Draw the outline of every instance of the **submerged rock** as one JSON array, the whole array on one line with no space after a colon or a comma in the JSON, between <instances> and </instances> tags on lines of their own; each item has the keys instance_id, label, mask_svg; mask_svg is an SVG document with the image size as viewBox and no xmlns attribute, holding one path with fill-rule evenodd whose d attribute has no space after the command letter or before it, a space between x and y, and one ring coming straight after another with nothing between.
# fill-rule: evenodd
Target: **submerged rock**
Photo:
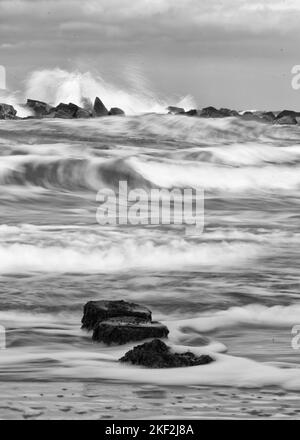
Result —
<instances>
[{"instance_id":1,"label":"submerged rock","mask_svg":"<svg viewBox=\"0 0 300 440\"><path fill-rule=\"evenodd\" d=\"M164 338L168 336L169 331L166 326L158 322L148 322L150 323L143 322L139 319L131 318L113 318L109 320L100 322L95 326L93 334L93 341L102 342L109 345L114 344L121 345L129 342L145 340L151 338Z\"/></svg>"},{"instance_id":2,"label":"submerged rock","mask_svg":"<svg viewBox=\"0 0 300 440\"><path fill-rule=\"evenodd\" d=\"M276 118L273 123L277 125L295 125L297 124L297 120L296 117L289 115L287 115L280 118Z\"/></svg>"},{"instance_id":3,"label":"submerged rock","mask_svg":"<svg viewBox=\"0 0 300 440\"><path fill-rule=\"evenodd\" d=\"M96 97L93 108L93 116L97 117L106 116L107 116L109 112L103 103L100 99L99 97Z\"/></svg>"},{"instance_id":4,"label":"submerged rock","mask_svg":"<svg viewBox=\"0 0 300 440\"><path fill-rule=\"evenodd\" d=\"M12 105L7 104L3 103L0 103L0 119L8 120L11 119L16 119L16 116L17 112Z\"/></svg>"},{"instance_id":5,"label":"submerged rock","mask_svg":"<svg viewBox=\"0 0 300 440\"><path fill-rule=\"evenodd\" d=\"M197 356L191 352L181 353L173 353L167 345L158 339L154 339L154 340L135 347L124 355L120 360L120 362L130 363L134 365L139 365L151 368L167 368L188 367L207 364L215 361L208 355Z\"/></svg>"},{"instance_id":6,"label":"submerged rock","mask_svg":"<svg viewBox=\"0 0 300 440\"><path fill-rule=\"evenodd\" d=\"M48 104L44 102L36 100L28 99L27 100L26 106L30 108L34 113L34 115L38 117L42 117L47 116L54 112L55 108Z\"/></svg>"},{"instance_id":7,"label":"submerged rock","mask_svg":"<svg viewBox=\"0 0 300 440\"><path fill-rule=\"evenodd\" d=\"M175 115L180 114L184 114L185 112L184 108L182 108L174 106L169 106L167 109L169 114L173 114Z\"/></svg>"},{"instance_id":8,"label":"submerged rock","mask_svg":"<svg viewBox=\"0 0 300 440\"><path fill-rule=\"evenodd\" d=\"M111 318L126 318L130 317L145 323L151 322L152 316L151 311L145 307L139 305L134 303L130 303L122 300L118 301L109 301L101 300L99 301L89 301L84 307L84 314L82 320L82 327L90 330L94 329L97 324L103 321L109 320Z\"/></svg>"},{"instance_id":9,"label":"submerged rock","mask_svg":"<svg viewBox=\"0 0 300 440\"><path fill-rule=\"evenodd\" d=\"M125 114L125 112L121 109L117 107L112 107L114 108L111 108L108 114L114 116L124 116Z\"/></svg>"}]
</instances>

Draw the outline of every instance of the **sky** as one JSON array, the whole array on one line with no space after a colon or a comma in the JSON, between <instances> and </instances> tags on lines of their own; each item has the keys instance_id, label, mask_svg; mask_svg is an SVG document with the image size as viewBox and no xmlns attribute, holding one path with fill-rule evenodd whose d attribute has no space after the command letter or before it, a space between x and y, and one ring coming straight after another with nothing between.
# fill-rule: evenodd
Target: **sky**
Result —
<instances>
[{"instance_id":1,"label":"sky","mask_svg":"<svg viewBox=\"0 0 300 440\"><path fill-rule=\"evenodd\" d=\"M170 105L179 97L192 94L199 108L210 105L240 109L300 109L300 91L291 87L293 65L300 65L300 0L90 0L0 0L0 65L5 66L8 88L24 90L26 80L32 71L55 68L99 74L108 81L125 84L138 78L160 96L170 97Z\"/></svg>"}]
</instances>

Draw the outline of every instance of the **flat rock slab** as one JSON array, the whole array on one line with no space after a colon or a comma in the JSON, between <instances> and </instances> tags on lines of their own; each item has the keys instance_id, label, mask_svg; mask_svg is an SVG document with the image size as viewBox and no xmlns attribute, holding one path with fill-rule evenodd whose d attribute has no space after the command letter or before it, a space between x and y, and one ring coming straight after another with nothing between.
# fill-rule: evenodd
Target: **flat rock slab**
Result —
<instances>
[{"instance_id":1,"label":"flat rock slab","mask_svg":"<svg viewBox=\"0 0 300 440\"><path fill-rule=\"evenodd\" d=\"M168 336L169 331L166 326L158 322L153 322L143 323L139 320L130 318L124 319L122 316L122 320L115 318L98 323L93 332L93 341L102 342L109 345L115 344L120 345L130 342L134 342L152 338L164 338Z\"/></svg>"},{"instance_id":2,"label":"flat rock slab","mask_svg":"<svg viewBox=\"0 0 300 440\"><path fill-rule=\"evenodd\" d=\"M197 356L191 352L181 353L173 353L167 345L158 339L154 339L154 340L135 347L124 355L120 360L120 362L143 366L150 368L170 368L187 367L208 364L214 361L209 355L205 355Z\"/></svg>"},{"instance_id":3,"label":"flat rock slab","mask_svg":"<svg viewBox=\"0 0 300 440\"><path fill-rule=\"evenodd\" d=\"M122 300L118 301L109 301L101 300L99 301L89 301L84 307L84 314L82 320L82 328L89 330L94 330L97 325L103 321L111 320L109 319L114 318L120 318L120 321L126 321L126 318L134 318L136 322L147 323L151 323L152 317L151 311L145 307L139 305L134 303L130 303Z\"/></svg>"}]
</instances>

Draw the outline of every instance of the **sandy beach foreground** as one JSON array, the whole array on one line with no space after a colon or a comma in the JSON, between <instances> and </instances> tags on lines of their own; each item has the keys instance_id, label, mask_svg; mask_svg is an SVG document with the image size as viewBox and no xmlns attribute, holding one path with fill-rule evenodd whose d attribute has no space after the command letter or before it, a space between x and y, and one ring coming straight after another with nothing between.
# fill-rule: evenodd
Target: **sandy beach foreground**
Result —
<instances>
[{"instance_id":1,"label":"sandy beach foreground","mask_svg":"<svg viewBox=\"0 0 300 440\"><path fill-rule=\"evenodd\" d=\"M251 389L194 387L186 388L175 388L119 384L111 384L100 382L71 383L59 382L55 383L39 382L7 382L0 384L0 407L2 419L99 419L109 420L124 419L182 419L206 419L213 418L230 419L234 418L253 419L261 418L280 419L300 419L300 394L274 389L255 390Z\"/></svg>"}]
</instances>

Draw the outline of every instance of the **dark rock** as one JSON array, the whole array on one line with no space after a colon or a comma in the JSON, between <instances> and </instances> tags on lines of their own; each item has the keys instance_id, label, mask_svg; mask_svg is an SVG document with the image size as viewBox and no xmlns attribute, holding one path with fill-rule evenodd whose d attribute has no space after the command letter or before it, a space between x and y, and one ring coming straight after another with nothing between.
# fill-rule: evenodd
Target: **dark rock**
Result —
<instances>
[{"instance_id":1,"label":"dark rock","mask_svg":"<svg viewBox=\"0 0 300 440\"><path fill-rule=\"evenodd\" d=\"M294 116L288 115L280 118L276 118L273 123L277 125L295 125L297 124L297 120Z\"/></svg>"},{"instance_id":2,"label":"dark rock","mask_svg":"<svg viewBox=\"0 0 300 440\"><path fill-rule=\"evenodd\" d=\"M70 119L75 117L77 112L79 109L79 107L75 104L71 103L67 104L63 103L60 103L54 110L55 114L55 118L57 118Z\"/></svg>"},{"instance_id":3,"label":"dark rock","mask_svg":"<svg viewBox=\"0 0 300 440\"><path fill-rule=\"evenodd\" d=\"M121 345L130 342L143 340L151 338L164 338L168 336L169 331L166 326L158 322L149 323L141 322L141 320L130 317L126 318L123 317L119 318L112 318L109 320L100 322L95 326L93 334L93 341L102 342L109 345L114 344Z\"/></svg>"},{"instance_id":4,"label":"dark rock","mask_svg":"<svg viewBox=\"0 0 300 440\"><path fill-rule=\"evenodd\" d=\"M172 353L169 347L164 343L158 339L154 339L154 340L135 347L124 355L119 361L143 366L150 368L167 368L188 367L206 364L210 363L214 361L209 355L205 355L197 356L191 352L181 353Z\"/></svg>"},{"instance_id":5,"label":"dark rock","mask_svg":"<svg viewBox=\"0 0 300 440\"><path fill-rule=\"evenodd\" d=\"M234 117L239 116L239 113L237 111L225 108L221 108L219 111L220 116L223 117Z\"/></svg>"},{"instance_id":6,"label":"dark rock","mask_svg":"<svg viewBox=\"0 0 300 440\"><path fill-rule=\"evenodd\" d=\"M190 110L184 113L185 115L190 116L198 116L198 110L194 109L190 109Z\"/></svg>"},{"instance_id":7,"label":"dark rock","mask_svg":"<svg viewBox=\"0 0 300 440\"><path fill-rule=\"evenodd\" d=\"M90 330L94 329L96 325L100 322L113 318L118 317L116 318L130 317L145 323L151 322L152 316L151 311L145 307L136 304L123 301L109 301L102 300L98 301L89 301L84 307L84 314L82 320L82 327Z\"/></svg>"},{"instance_id":8,"label":"dark rock","mask_svg":"<svg viewBox=\"0 0 300 440\"><path fill-rule=\"evenodd\" d=\"M125 114L125 113L122 109L115 107L113 108L111 108L108 114L114 116L124 116Z\"/></svg>"},{"instance_id":9,"label":"dark rock","mask_svg":"<svg viewBox=\"0 0 300 440\"><path fill-rule=\"evenodd\" d=\"M1 103L0 104L0 119L4 119L6 120L13 119L17 119L16 116L17 112L14 108L13 106L7 104Z\"/></svg>"},{"instance_id":10,"label":"dark rock","mask_svg":"<svg viewBox=\"0 0 300 440\"><path fill-rule=\"evenodd\" d=\"M107 116L109 112L103 103L100 99L99 97L96 97L93 108L93 116L97 117L106 116Z\"/></svg>"},{"instance_id":11,"label":"dark rock","mask_svg":"<svg viewBox=\"0 0 300 440\"><path fill-rule=\"evenodd\" d=\"M219 110L211 106L204 108L200 111L199 115L200 117L213 118L217 118L222 117L222 115Z\"/></svg>"},{"instance_id":12,"label":"dark rock","mask_svg":"<svg viewBox=\"0 0 300 440\"><path fill-rule=\"evenodd\" d=\"M267 122L273 122L275 120L275 116L273 112L262 112L261 115L260 115L263 120Z\"/></svg>"},{"instance_id":13,"label":"dark rock","mask_svg":"<svg viewBox=\"0 0 300 440\"><path fill-rule=\"evenodd\" d=\"M173 114L175 115L180 114L184 114L185 112L186 111L182 108L174 106L169 106L167 109L169 114Z\"/></svg>"},{"instance_id":14,"label":"dark rock","mask_svg":"<svg viewBox=\"0 0 300 440\"><path fill-rule=\"evenodd\" d=\"M28 99L27 102L26 106L30 108L34 112L35 116L40 117L46 116L52 114L55 109L55 108L44 102L36 100Z\"/></svg>"},{"instance_id":15,"label":"dark rock","mask_svg":"<svg viewBox=\"0 0 300 440\"><path fill-rule=\"evenodd\" d=\"M240 119L241 118L245 120L250 121L263 122L261 118L257 115L249 111L247 111L240 115Z\"/></svg>"},{"instance_id":16,"label":"dark rock","mask_svg":"<svg viewBox=\"0 0 300 440\"><path fill-rule=\"evenodd\" d=\"M89 111L82 108L78 108L78 109L75 115L76 118L88 118L92 117L92 115Z\"/></svg>"},{"instance_id":17,"label":"dark rock","mask_svg":"<svg viewBox=\"0 0 300 440\"><path fill-rule=\"evenodd\" d=\"M282 111L276 115L276 119L281 119L282 117L289 116L296 118L296 117L300 117L300 113L298 112L287 110L283 110L285 111Z\"/></svg>"}]
</instances>

